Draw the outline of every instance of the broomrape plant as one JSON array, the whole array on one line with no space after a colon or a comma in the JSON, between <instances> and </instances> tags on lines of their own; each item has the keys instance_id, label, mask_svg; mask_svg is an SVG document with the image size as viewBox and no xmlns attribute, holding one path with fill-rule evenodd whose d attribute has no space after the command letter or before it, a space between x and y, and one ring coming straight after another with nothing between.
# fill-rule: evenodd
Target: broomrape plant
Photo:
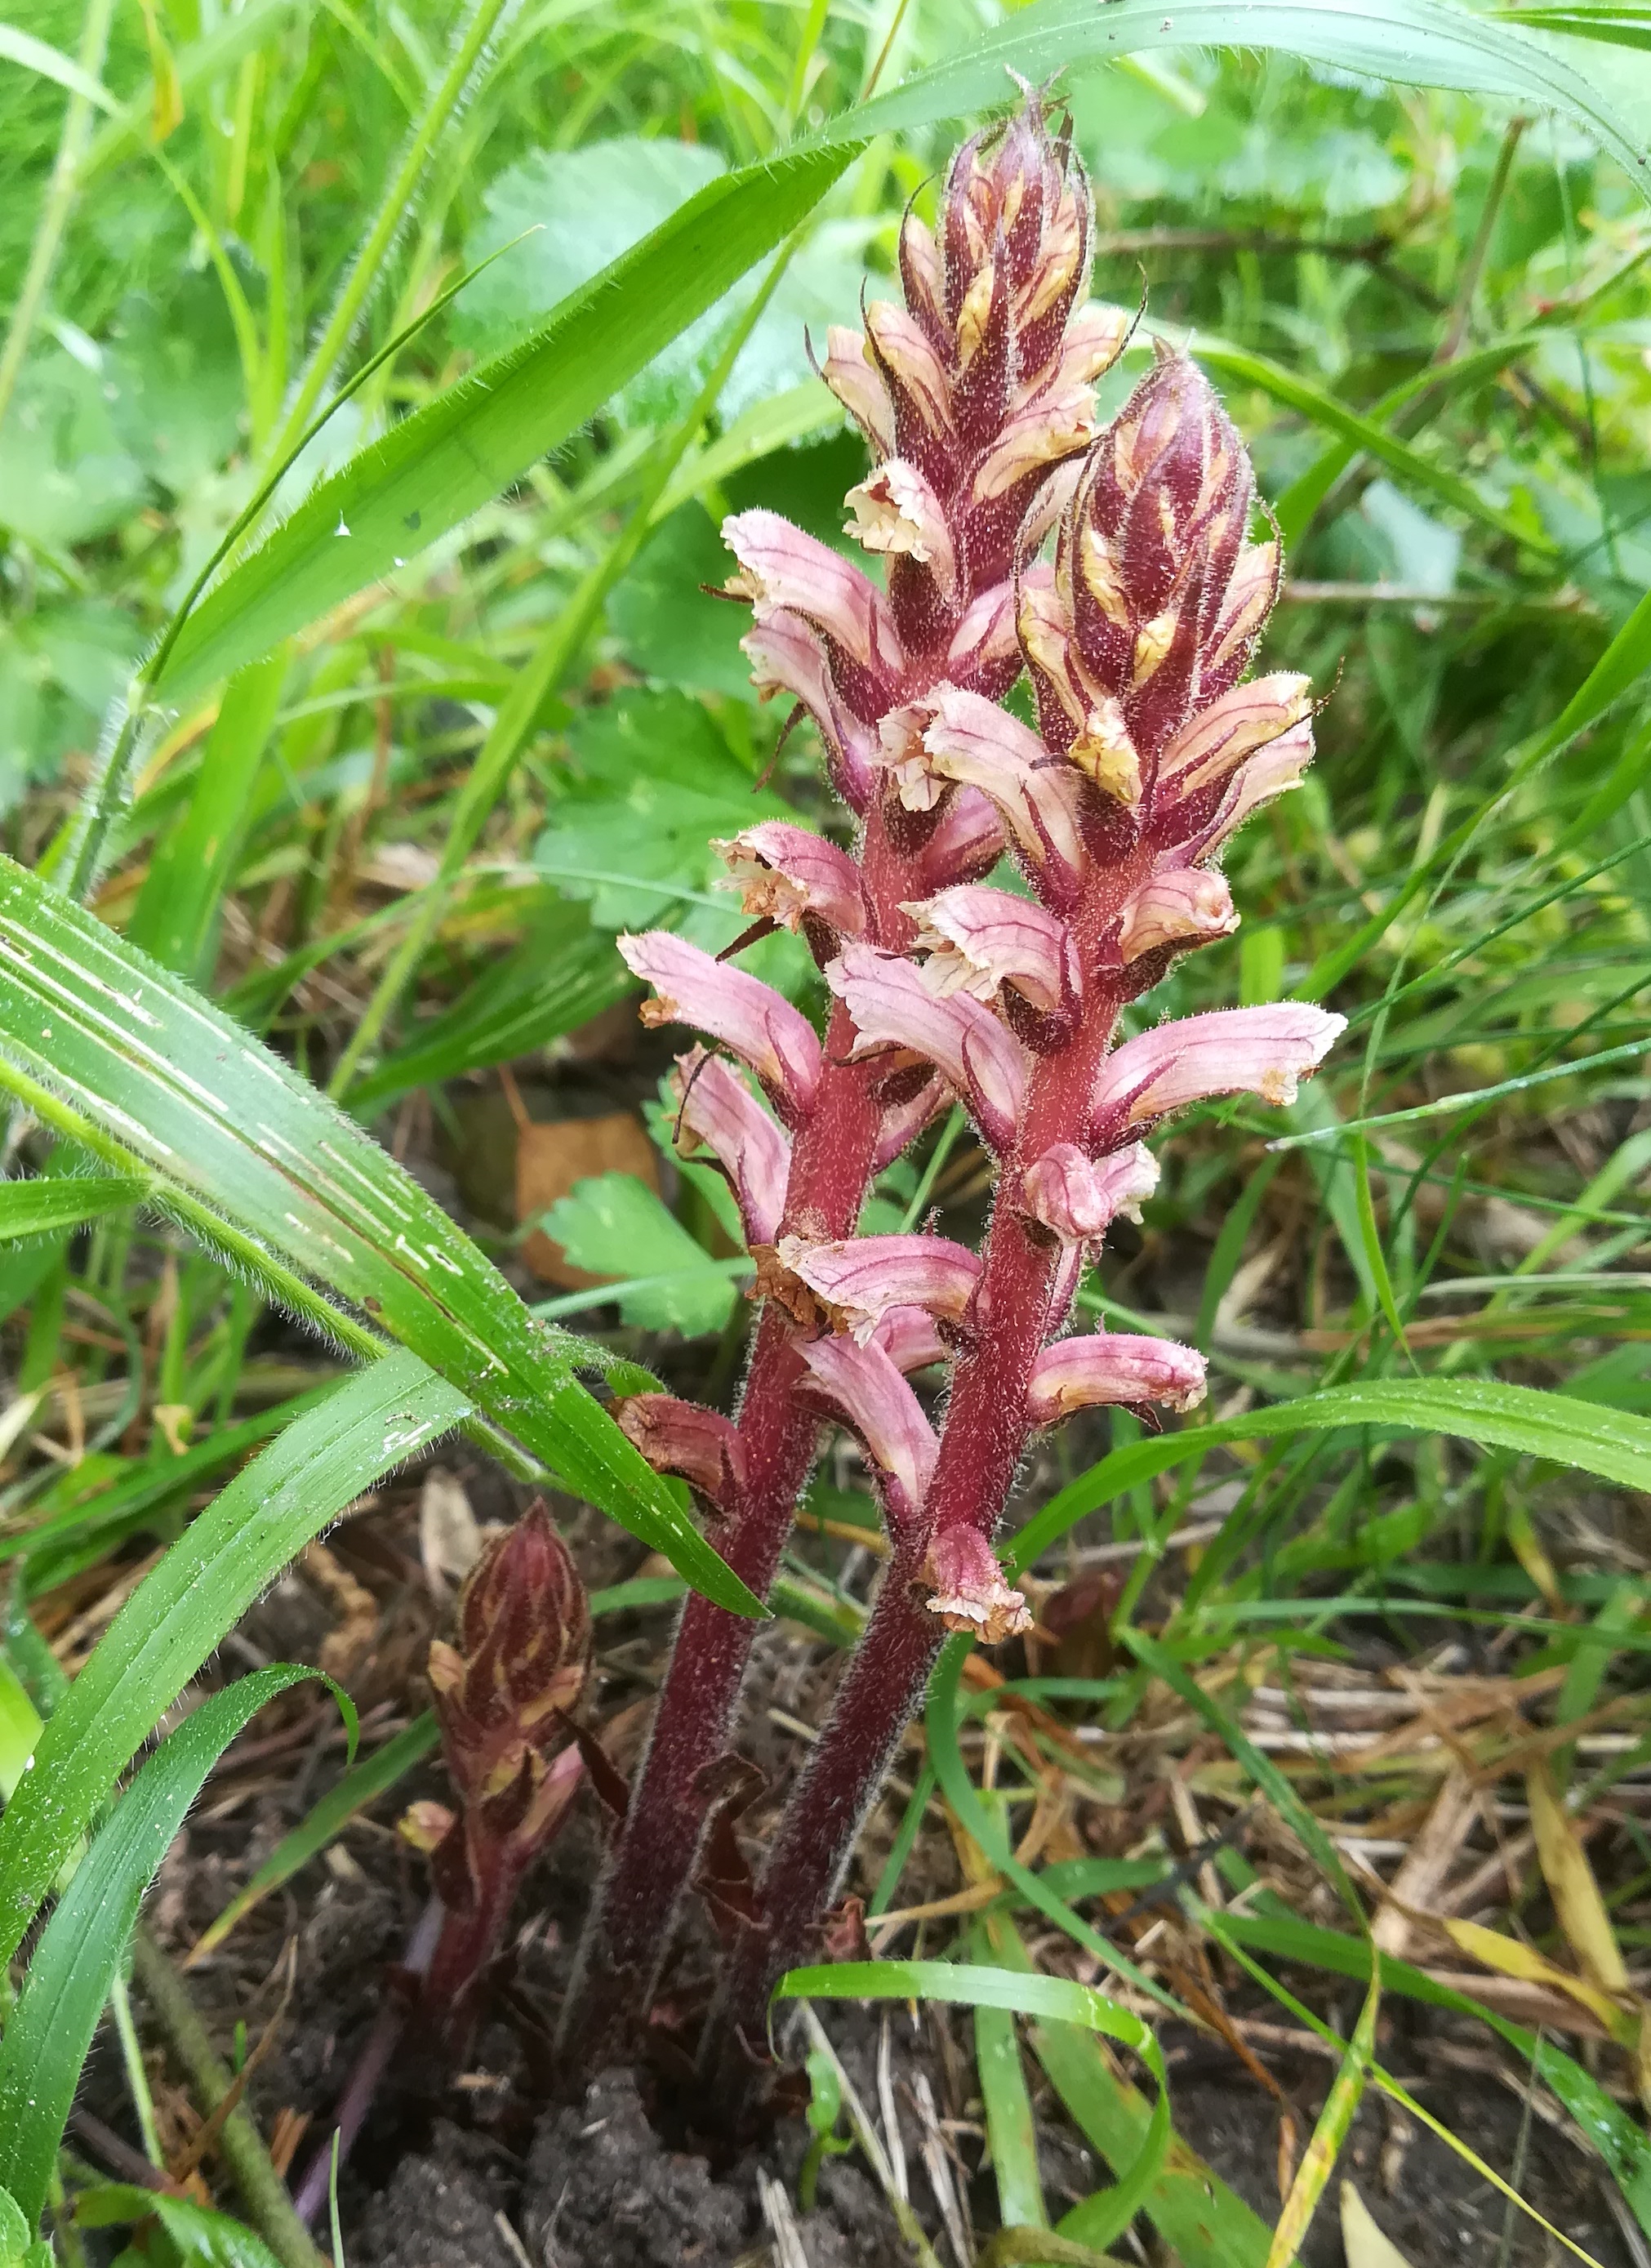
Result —
<instances>
[{"instance_id":1,"label":"broomrape plant","mask_svg":"<svg viewBox=\"0 0 1651 2268\"><path fill-rule=\"evenodd\" d=\"M1231 932L1238 918L1218 864L1224 844L1256 808L1298 783L1312 754L1311 700L1300 675L1244 676L1279 588L1279 544L1253 539L1254 477L1241 439L1194 364L1163 350L1111 428L1097 432L1092 387L1126 344L1127 317L1086 299L1091 214L1082 168L1034 99L1013 122L967 143L950 168L936 234L909 213L899 238L904 305L870 305L864 335L833 329L822 374L863 431L877 464L847 498L852 535L886 563L886 587L772 512L746 511L725 523L757 684L811 716L856 831L851 853L790 822L759 824L720 846L757 934L781 924L805 939L834 997L826 1038L766 983L666 932L621 939L620 951L653 990L644 1022L694 1024L712 1040L678 1058L679 1143L713 1157L739 1199L763 1308L737 1418L656 1392L624 1399L620 1423L657 1469L691 1483L736 1573L766 1596L825 1423L849 1427L872 1469L892 1547L879 1599L732 1937L702 2059L726 2096L741 2093L772 1984L809 1947L837 1893L859 1830L948 1631L997 1643L1031 1623L992 1546L1031 1435L1094 1404L1184 1411L1204 1395L1203 1358L1175 1343L1106 1332L1066 1336L1081 1273L1112 1220L1152 1191L1158 1169L1142 1138L1183 1106L1241 1092L1284 1104L1326 1053L1343 1020L1313 1005L1283 1004L1194 1016L1118 1042L1119 1019L1185 950ZM695 1595L686 1605L647 1754L589 1924L564 2021L564 2045L591 2061L646 2008L718 1799L754 1626ZM957 1100L996 1165L997 1197L981 1251L933 1234L855 1235L871 1180ZM909 1381L937 1362L950 1373L938 1430ZM1003 705L1024 671L1031 679L1036 730ZM1007 850L1025 894L983 880Z\"/></svg>"}]
</instances>

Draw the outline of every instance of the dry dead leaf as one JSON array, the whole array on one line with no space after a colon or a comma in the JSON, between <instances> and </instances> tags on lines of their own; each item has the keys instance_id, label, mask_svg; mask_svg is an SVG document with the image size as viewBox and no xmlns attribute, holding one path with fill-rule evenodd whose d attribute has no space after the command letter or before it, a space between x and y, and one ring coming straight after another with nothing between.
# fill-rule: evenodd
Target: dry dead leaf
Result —
<instances>
[{"instance_id":1,"label":"dry dead leaf","mask_svg":"<svg viewBox=\"0 0 1651 2268\"><path fill-rule=\"evenodd\" d=\"M1455 1918L1443 1918L1439 1925L1459 1949L1501 1974L1563 1992L1586 2008L1611 2030L1619 2027L1623 2014L1612 1999L1594 1984L1564 1970L1521 1941L1478 1924Z\"/></svg>"},{"instance_id":2,"label":"dry dead leaf","mask_svg":"<svg viewBox=\"0 0 1651 2268\"><path fill-rule=\"evenodd\" d=\"M1538 1859L1563 1934L1588 1977L1605 1994L1622 1995L1630 1990L1626 1966L1574 1821L1562 1800L1545 1763L1537 1763L1526 1774L1526 1786Z\"/></svg>"},{"instance_id":3,"label":"dry dead leaf","mask_svg":"<svg viewBox=\"0 0 1651 2268\"><path fill-rule=\"evenodd\" d=\"M1340 2191L1340 2215L1342 2237L1347 2268L1410 2268L1410 2264L1376 2224L1352 2181L1343 2180Z\"/></svg>"},{"instance_id":4,"label":"dry dead leaf","mask_svg":"<svg viewBox=\"0 0 1651 2268\"><path fill-rule=\"evenodd\" d=\"M438 1465L431 1468L422 1484L420 1500L420 1540L422 1561L432 1597L440 1603L456 1590L479 1556L482 1542L481 1532L463 1485L449 1469Z\"/></svg>"},{"instance_id":5,"label":"dry dead leaf","mask_svg":"<svg viewBox=\"0 0 1651 2268\"><path fill-rule=\"evenodd\" d=\"M535 1219L584 1180L612 1172L631 1174L657 1193L659 1187L658 1158L639 1117L630 1112L615 1112L599 1117L518 1124L516 1175L516 1206L518 1223ZM569 1290L583 1289L606 1280L570 1265L559 1245L536 1229L521 1248L524 1260L538 1279Z\"/></svg>"}]
</instances>

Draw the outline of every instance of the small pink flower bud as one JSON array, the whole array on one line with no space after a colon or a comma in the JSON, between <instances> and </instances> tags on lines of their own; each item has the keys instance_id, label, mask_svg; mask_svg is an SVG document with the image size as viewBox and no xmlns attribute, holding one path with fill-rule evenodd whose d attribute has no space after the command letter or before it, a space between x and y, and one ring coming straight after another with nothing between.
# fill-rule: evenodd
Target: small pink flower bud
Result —
<instances>
[{"instance_id":1,"label":"small pink flower bud","mask_svg":"<svg viewBox=\"0 0 1651 2268\"><path fill-rule=\"evenodd\" d=\"M884 1316L894 1308L918 1307L935 1316L961 1322L970 1306L980 1277L980 1258L963 1246L943 1237L917 1234L887 1234L818 1242L793 1235L780 1239L778 1258L827 1305L835 1328L848 1330L862 1346L872 1339Z\"/></svg>"},{"instance_id":2,"label":"small pink flower bud","mask_svg":"<svg viewBox=\"0 0 1651 2268\"><path fill-rule=\"evenodd\" d=\"M1240 763L1312 715L1310 680L1295 673L1279 673L1236 686L1200 711L1172 739L1161 757L1155 801L1161 804L1169 797L1185 798L1225 779Z\"/></svg>"},{"instance_id":3,"label":"small pink flower bud","mask_svg":"<svg viewBox=\"0 0 1651 2268\"><path fill-rule=\"evenodd\" d=\"M1133 895L1124 909L1118 936L1118 955L1126 965L1162 946L1206 942L1233 932L1240 924L1229 886L1222 873L1182 866L1155 875Z\"/></svg>"},{"instance_id":4,"label":"small pink flower bud","mask_svg":"<svg viewBox=\"0 0 1651 2268\"><path fill-rule=\"evenodd\" d=\"M684 1478L724 1515L732 1516L737 1510L746 1475L746 1444L733 1422L712 1410L661 1393L644 1393L616 1398L611 1410L620 1427L656 1471Z\"/></svg>"},{"instance_id":5,"label":"small pink flower bud","mask_svg":"<svg viewBox=\"0 0 1651 2268\"><path fill-rule=\"evenodd\" d=\"M950 1631L972 1635L989 1646L1030 1629L1033 1624L1024 1594L1006 1583L1000 1563L988 1543L972 1525L956 1524L937 1530L930 1541L921 1579L930 1589L924 1604Z\"/></svg>"},{"instance_id":6,"label":"small pink flower bud","mask_svg":"<svg viewBox=\"0 0 1651 2268\"><path fill-rule=\"evenodd\" d=\"M827 330L827 356L819 373L826 385L859 426L878 457L890 455L894 448L894 415L889 394L862 335L846 327L832 326Z\"/></svg>"},{"instance_id":7,"label":"small pink flower bud","mask_svg":"<svg viewBox=\"0 0 1651 2268\"><path fill-rule=\"evenodd\" d=\"M860 1035L856 1056L886 1046L910 1049L933 1062L973 1113L987 1142L1002 1150L1011 1143L1025 1090L1028 1062L1022 1046L983 1005L964 993L939 1001L928 990L914 962L852 944L826 969L827 983L848 1007Z\"/></svg>"},{"instance_id":8,"label":"small pink flower bud","mask_svg":"<svg viewBox=\"0 0 1651 2268\"><path fill-rule=\"evenodd\" d=\"M892 458L875 469L865 481L848 490L845 501L854 518L845 529L870 552L908 558L929 570L936 586L948 602L956 596L958 585L957 561L947 515L922 473L902 459Z\"/></svg>"},{"instance_id":9,"label":"small pink flower bud","mask_svg":"<svg viewBox=\"0 0 1651 2268\"><path fill-rule=\"evenodd\" d=\"M1117 1216L1139 1221L1141 1203L1153 1194L1160 1176L1156 1160L1142 1144L1132 1144L1095 1162L1074 1144L1060 1142L1043 1153L1022 1175L1021 1209L1066 1243L1082 1243L1100 1239Z\"/></svg>"},{"instance_id":10,"label":"small pink flower bud","mask_svg":"<svg viewBox=\"0 0 1651 2268\"><path fill-rule=\"evenodd\" d=\"M803 1344L798 1351L818 1387L857 1433L882 1476L885 1505L896 1528L908 1524L921 1510L938 1453L935 1434L910 1385L884 1349L875 1342L862 1346L850 1336L833 1336Z\"/></svg>"},{"instance_id":11,"label":"small pink flower bud","mask_svg":"<svg viewBox=\"0 0 1651 2268\"><path fill-rule=\"evenodd\" d=\"M769 985L668 932L651 932L638 935L622 935L616 941L618 949L636 976L656 987L657 999L642 1005L641 1020L650 1027L678 1020L696 1025L729 1046L749 1064L783 1115L794 1122L807 1113L818 1087L823 1057L818 1035L802 1014Z\"/></svg>"},{"instance_id":12,"label":"small pink flower bud","mask_svg":"<svg viewBox=\"0 0 1651 2268\"><path fill-rule=\"evenodd\" d=\"M1346 1018L1308 1004L1285 1004L1210 1012L1166 1023L1128 1042L1105 1060L1094 1091L1092 1117L1104 1139L1112 1130L1143 1125L1189 1103L1242 1092L1254 1093L1278 1107L1294 1101L1299 1079L1316 1069L1345 1025Z\"/></svg>"},{"instance_id":13,"label":"small pink flower bud","mask_svg":"<svg viewBox=\"0 0 1651 2268\"><path fill-rule=\"evenodd\" d=\"M760 822L729 840L713 839L711 845L730 868L730 886L739 890L743 910L753 918L769 918L792 932L811 932L811 942L860 934L866 924L857 865L843 850L813 831L784 821Z\"/></svg>"},{"instance_id":14,"label":"small pink flower bud","mask_svg":"<svg viewBox=\"0 0 1651 2268\"><path fill-rule=\"evenodd\" d=\"M932 233L914 210L908 210L902 225L899 239L899 262L903 287L908 307L937 345L950 335L944 307L945 288L938 249Z\"/></svg>"},{"instance_id":15,"label":"small pink flower bud","mask_svg":"<svg viewBox=\"0 0 1651 2268\"><path fill-rule=\"evenodd\" d=\"M990 1004L1006 983L1013 986L1034 1009L1047 1014L1073 1012L1082 987L1077 957L1064 922L1036 902L982 885L958 886L904 908L918 924L913 949L928 954L921 969L925 984L939 998L962 990Z\"/></svg>"},{"instance_id":16,"label":"small pink flower bud","mask_svg":"<svg viewBox=\"0 0 1651 2268\"><path fill-rule=\"evenodd\" d=\"M922 755L932 774L978 788L992 799L1025 860L1054 895L1075 895L1088 863L1080 825L1082 781L1068 766L1052 757L1039 738L1016 718L979 695L941 685L928 699L935 712L922 736ZM899 775L902 799L907 795L905 770Z\"/></svg>"},{"instance_id":17,"label":"small pink flower bud","mask_svg":"<svg viewBox=\"0 0 1651 2268\"><path fill-rule=\"evenodd\" d=\"M1280 576L1280 553L1276 541L1241 546L1215 624L1201 637L1198 676L1200 698L1212 698L1231 688L1248 666L1264 626L1277 600Z\"/></svg>"},{"instance_id":18,"label":"small pink flower bud","mask_svg":"<svg viewBox=\"0 0 1651 2268\"><path fill-rule=\"evenodd\" d=\"M722 536L738 561L740 571L727 585L730 592L760 605L775 605L802 616L826 637L830 644L883 687L892 688L901 679L906 662L886 598L862 571L836 551L770 511L755 509L729 517L723 524Z\"/></svg>"},{"instance_id":19,"label":"small pink flower bud","mask_svg":"<svg viewBox=\"0 0 1651 2268\"><path fill-rule=\"evenodd\" d=\"M671 1082L679 1105L679 1130L709 1147L737 1200L749 1244L770 1244L777 1235L785 1204L791 1163L791 1145L787 1135L726 1062L700 1047L679 1057Z\"/></svg>"},{"instance_id":20,"label":"small pink flower bud","mask_svg":"<svg viewBox=\"0 0 1651 2268\"><path fill-rule=\"evenodd\" d=\"M1028 1396L1028 1417L1034 1425L1050 1425L1089 1406L1158 1403L1181 1412L1201 1402L1206 1393L1206 1366L1202 1355L1177 1343L1144 1336L1097 1333L1061 1340L1044 1351L1034 1366Z\"/></svg>"}]
</instances>

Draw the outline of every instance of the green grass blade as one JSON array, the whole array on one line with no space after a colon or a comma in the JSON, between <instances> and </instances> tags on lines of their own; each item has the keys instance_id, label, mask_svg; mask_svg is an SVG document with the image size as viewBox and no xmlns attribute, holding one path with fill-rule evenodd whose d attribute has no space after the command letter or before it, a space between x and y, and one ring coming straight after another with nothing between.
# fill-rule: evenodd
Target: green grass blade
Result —
<instances>
[{"instance_id":1,"label":"green grass blade","mask_svg":"<svg viewBox=\"0 0 1651 2268\"><path fill-rule=\"evenodd\" d=\"M1004 107L1012 99L1004 79L1011 70L1035 85L1119 56L1165 48L1233 46L1277 51L1382 79L1473 92L1552 108L1573 119L1613 153L1645 195L1647 162L1636 134L1580 72L1500 18L1487 18L1436 0L1195 0L1166 12L1152 0L1116 0L1098 10L1088 0L1035 0L957 56L833 122L824 133L897 133L977 111Z\"/></svg>"},{"instance_id":2,"label":"green grass blade","mask_svg":"<svg viewBox=\"0 0 1651 2268\"><path fill-rule=\"evenodd\" d=\"M1229 1440L1282 1439L1298 1433L1371 1425L1403 1432L1442 1433L1479 1444L1541 1457L1640 1491L1651 1485L1651 1420L1528 1388L1487 1381L1381 1381L1335 1388L1240 1417L1129 1445L1111 1454L1057 1493L1016 1536L1009 1565L1016 1572L1029 1567L1083 1514L1155 1476Z\"/></svg>"},{"instance_id":3,"label":"green grass blade","mask_svg":"<svg viewBox=\"0 0 1651 2268\"><path fill-rule=\"evenodd\" d=\"M48 1720L36 1745L36 1767L24 1778L0 1823L0 1961L14 1952L55 1874L153 1727L268 1582L351 1500L390 1467L429 1446L465 1416L464 1398L406 1353L396 1351L334 1389L244 1469L195 1520L126 1602Z\"/></svg>"},{"instance_id":4,"label":"green grass blade","mask_svg":"<svg viewBox=\"0 0 1651 2268\"><path fill-rule=\"evenodd\" d=\"M690 1521L681 1489L662 1482L574 1375L572 1344L532 1315L496 1270L434 1201L351 1121L230 1019L34 876L8 861L0 869L0 1079L61 1130L123 1166L135 1156L165 1183L171 1204L189 1225L363 1355L381 1352L381 1343L354 1318L362 1314L409 1347L534 1458L671 1560L688 1580L737 1612L761 1611ZM338 1304L317 1301L318 1285Z\"/></svg>"},{"instance_id":5,"label":"green grass blade","mask_svg":"<svg viewBox=\"0 0 1651 2268\"><path fill-rule=\"evenodd\" d=\"M112 1174L77 1174L35 1178L20 1182L0 1182L0 1241L10 1241L72 1229L105 1215L142 1204L154 1194L154 1183L147 1177Z\"/></svg>"},{"instance_id":6,"label":"green grass blade","mask_svg":"<svg viewBox=\"0 0 1651 2268\"><path fill-rule=\"evenodd\" d=\"M278 1693L318 1672L282 1665L250 1676L204 1703L168 1738L114 1810L55 1908L36 1949L0 2042L0 2183L35 2224L44 2206L58 2148L84 2060L147 1888L214 1762L254 1713Z\"/></svg>"},{"instance_id":7,"label":"green grass blade","mask_svg":"<svg viewBox=\"0 0 1651 2268\"><path fill-rule=\"evenodd\" d=\"M1374 2053L1376 2026L1381 2000L1379 1958L1373 1958L1371 1979L1357 2025L1334 2078L1276 2228L1268 2253L1266 2268L1286 2268L1306 2235L1361 2102Z\"/></svg>"},{"instance_id":8,"label":"green grass blade","mask_svg":"<svg viewBox=\"0 0 1651 2268\"><path fill-rule=\"evenodd\" d=\"M660 227L561 305L538 331L402 422L327 481L205 599L174 641L151 691L170 704L183 704L427 546L509 486L572 432L786 236L843 173L858 143L841 136L829 147L739 169L708 185Z\"/></svg>"},{"instance_id":9,"label":"green grass blade","mask_svg":"<svg viewBox=\"0 0 1651 2268\"><path fill-rule=\"evenodd\" d=\"M1036 2124L1012 2013L979 2004L974 2012L975 2058L985 2115L991 2161L997 2189L1000 2222L1005 2228L1046 2228L1049 2225L1039 2169ZM982 1965L998 1961L997 1925L980 1920L971 1933L972 1952Z\"/></svg>"},{"instance_id":10,"label":"green grass blade","mask_svg":"<svg viewBox=\"0 0 1651 2268\"><path fill-rule=\"evenodd\" d=\"M129 940L193 982L207 982L220 901L231 879L250 814L253 783L268 746L286 675L288 657L283 647L237 675L226 688L216 722L204 747L194 792L180 820L157 848L126 932Z\"/></svg>"},{"instance_id":11,"label":"green grass blade","mask_svg":"<svg viewBox=\"0 0 1651 2268\"><path fill-rule=\"evenodd\" d=\"M0 23L0 59L48 79L106 113L117 113L121 106L99 80L60 50L17 26Z\"/></svg>"}]
</instances>

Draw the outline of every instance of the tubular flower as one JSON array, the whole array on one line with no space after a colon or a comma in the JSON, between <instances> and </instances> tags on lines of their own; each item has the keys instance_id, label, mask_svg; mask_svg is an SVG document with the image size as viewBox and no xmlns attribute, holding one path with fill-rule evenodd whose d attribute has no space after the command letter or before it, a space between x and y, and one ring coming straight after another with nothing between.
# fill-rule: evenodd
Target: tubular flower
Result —
<instances>
[{"instance_id":1,"label":"tubular flower","mask_svg":"<svg viewBox=\"0 0 1651 2268\"><path fill-rule=\"evenodd\" d=\"M1021 1181L1021 1203L1027 1215L1067 1244L1099 1240L1116 1217L1140 1219L1139 1205L1155 1191L1160 1174L1156 1161L1142 1145L1132 1144L1099 1160L1093 1160L1075 1144L1066 1142L1053 1145L1025 1169Z\"/></svg>"},{"instance_id":2,"label":"tubular flower","mask_svg":"<svg viewBox=\"0 0 1651 2268\"><path fill-rule=\"evenodd\" d=\"M1050 1425L1089 1406L1159 1404L1181 1412L1204 1400L1207 1366L1201 1355L1174 1342L1142 1336L1098 1333L1060 1340L1039 1354L1033 1367L1028 1397L1028 1415L1033 1425Z\"/></svg>"},{"instance_id":3,"label":"tubular flower","mask_svg":"<svg viewBox=\"0 0 1651 2268\"><path fill-rule=\"evenodd\" d=\"M961 1321L969 1307L980 1276L980 1260L965 1247L937 1235L893 1234L814 1243L796 1236L781 1239L778 1258L824 1301L835 1326L849 1332L862 1345L870 1341L890 1310L917 1307L935 1317Z\"/></svg>"},{"instance_id":4,"label":"tubular flower","mask_svg":"<svg viewBox=\"0 0 1651 2268\"><path fill-rule=\"evenodd\" d=\"M727 887L738 890L744 911L756 918L767 918L803 936L828 959L837 939L860 935L866 923L857 865L844 851L811 830L785 821L763 821L727 840L714 839L712 845L730 870Z\"/></svg>"},{"instance_id":5,"label":"tubular flower","mask_svg":"<svg viewBox=\"0 0 1651 2268\"><path fill-rule=\"evenodd\" d=\"M819 1083L822 1057L818 1038L803 1014L768 985L668 932L620 936L616 946L635 975L654 986L657 998L644 1004L640 1015L646 1025L692 1020L731 1048L751 1067L783 1116L794 1123L807 1114Z\"/></svg>"},{"instance_id":6,"label":"tubular flower","mask_svg":"<svg viewBox=\"0 0 1651 2268\"><path fill-rule=\"evenodd\" d=\"M928 954L921 969L925 985L940 998L962 990L988 1003L995 1000L1005 985L1012 986L1032 1008L1050 1014L1074 1010L1080 988L1078 963L1066 925L1034 902L980 885L959 886L906 907L918 925L913 949Z\"/></svg>"},{"instance_id":7,"label":"tubular flower","mask_svg":"<svg viewBox=\"0 0 1651 2268\"><path fill-rule=\"evenodd\" d=\"M791 1163L791 1143L782 1130L723 1059L698 1047L677 1059L671 1086L679 1104L679 1145L683 1133L708 1146L738 1202L748 1242L767 1244L775 1241L784 1205Z\"/></svg>"},{"instance_id":8,"label":"tubular flower","mask_svg":"<svg viewBox=\"0 0 1651 2268\"><path fill-rule=\"evenodd\" d=\"M1189 1103L1246 1091L1280 1108L1295 1101L1299 1079L1314 1071L1345 1025L1345 1018L1307 1004L1222 1010L1168 1023L1128 1042L1105 1060L1090 1104L1095 1125L1111 1130L1148 1124Z\"/></svg>"},{"instance_id":9,"label":"tubular flower","mask_svg":"<svg viewBox=\"0 0 1651 2268\"><path fill-rule=\"evenodd\" d=\"M921 1574L928 1590L924 1606L949 1631L974 1636L992 1646L1029 1630L1033 1624L1024 1594L1007 1584L995 1555L985 1537L974 1528L958 1528L936 1535L930 1543Z\"/></svg>"},{"instance_id":10,"label":"tubular flower","mask_svg":"<svg viewBox=\"0 0 1651 2268\"><path fill-rule=\"evenodd\" d=\"M1118 938L1119 958L1127 964L1155 950L1206 942L1231 933L1240 924L1229 887L1222 874L1184 866L1157 873L1128 900L1120 919Z\"/></svg>"},{"instance_id":11,"label":"tubular flower","mask_svg":"<svg viewBox=\"0 0 1651 2268\"><path fill-rule=\"evenodd\" d=\"M745 1439L730 1419L706 1408L660 1393L642 1393L616 1399L612 1410L620 1428L656 1470L684 1478L720 1512L730 1515L737 1509L747 1471Z\"/></svg>"},{"instance_id":12,"label":"tubular flower","mask_svg":"<svg viewBox=\"0 0 1651 2268\"><path fill-rule=\"evenodd\" d=\"M965 992L936 999L914 963L857 945L848 946L826 970L827 982L849 1009L859 1035L856 1055L888 1046L908 1050L932 1062L974 1115L986 1138L995 1148L1006 1149L1012 1141L1026 1086L1026 1057L1022 1048L983 1005Z\"/></svg>"},{"instance_id":13,"label":"tubular flower","mask_svg":"<svg viewBox=\"0 0 1651 2268\"><path fill-rule=\"evenodd\" d=\"M820 1392L838 1409L859 1437L878 1469L892 1521L898 1528L908 1525L920 1512L933 1471L937 1446L933 1430L906 1378L884 1347L874 1341L862 1345L849 1336L831 1336L806 1344L800 1350L804 1365Z\"/></svg>"}]
</instances>

